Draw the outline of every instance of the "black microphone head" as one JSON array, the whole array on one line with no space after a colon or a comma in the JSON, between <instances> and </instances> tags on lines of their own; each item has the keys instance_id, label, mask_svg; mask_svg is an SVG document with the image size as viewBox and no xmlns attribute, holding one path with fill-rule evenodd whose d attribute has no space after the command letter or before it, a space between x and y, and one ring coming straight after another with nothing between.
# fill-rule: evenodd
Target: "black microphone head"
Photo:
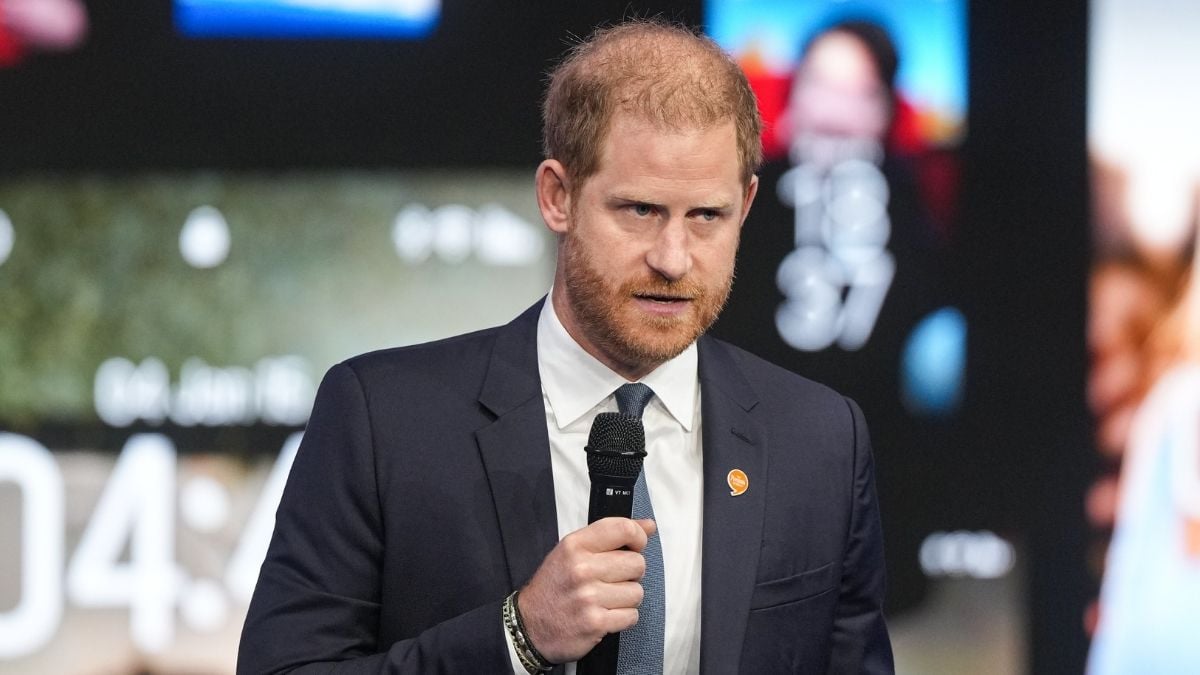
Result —
<instances>
[{"instance_id":1,"label":"black microphone head","mask_svg":"<svg viewBox=\"0 0 1200 675\"><path fill-rule=\"evenodd\" d=\"M640 417L609 412L597 414L593 421L586 447L588 467L589 472L618 477L635 477L641 472L643 460L646 455L644 426Z\"/></svg>"}]
</instances>

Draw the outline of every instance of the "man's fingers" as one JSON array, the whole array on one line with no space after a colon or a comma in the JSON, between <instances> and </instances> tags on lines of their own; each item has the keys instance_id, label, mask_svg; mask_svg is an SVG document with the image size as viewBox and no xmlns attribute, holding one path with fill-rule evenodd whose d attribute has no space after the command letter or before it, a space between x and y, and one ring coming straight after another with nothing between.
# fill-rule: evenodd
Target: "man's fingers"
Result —
<instances>
[{"instance_id":1,"label":"man's fingers","mask_svg":"<svg viewBox=\"0 0 1200 675\"><path fill-rule=\"evenodd\" d=\"M642 554L632 551L618 550L595 555L595 575L598 580L607 583L614 583L628 581L639 581L645 573L645 561Z\"/></svg>"},{"instance_id":2,"label":"man's fingers","mask_svg":"<svg viewBox=\"0 0 1200 675\"><path fill-rule=\"evenodd\" d=\"M520 610L525 620L528 636L547 658L557 662L575 660L596 644L602 634L623 631L636 623L644 592L639 582L645 572L645 560L641 552L645 547L648 535L655 532L654 521L614 517L602 519L566 536L547 557L519 597Z\"/></svg>"},{"instance_id":3,"label":"man's fingers","mask_svg":"<svg viewBox=\"0 0 1200 675\"><path fill-rule=\"evenodd\" d=\"M599 629L606 633L617 633L631 627L637 623L639 616L638 609L634 608L623 608L619 609L608 610L604 615L603 622Z\"/></svg>"},{"instance_id":4,"label":"man's fingers","mask_svg":"<svg viewBox=\"0 0 1200 675\"><path fill-rule=\"evenodd\" d=\"M628 581L617 583L607 584L604 589L600 604L608 609L613 610L636 608L640 605L644 596L644 590L640 583L633 581Z\"/></svg>"},{"instance_id":5,"label":"man's fingers","mask_svg":"<svg viewBox=\"0 0 1200 675\"><path fill-rule=\"evenodd\" d=\"M645 526L627 518L610 517L599 520L567 536L575 538L578 545L587 550L596 553L626 548L636 551L644 549L647 538Z\"/></svg>"}]
</instances>

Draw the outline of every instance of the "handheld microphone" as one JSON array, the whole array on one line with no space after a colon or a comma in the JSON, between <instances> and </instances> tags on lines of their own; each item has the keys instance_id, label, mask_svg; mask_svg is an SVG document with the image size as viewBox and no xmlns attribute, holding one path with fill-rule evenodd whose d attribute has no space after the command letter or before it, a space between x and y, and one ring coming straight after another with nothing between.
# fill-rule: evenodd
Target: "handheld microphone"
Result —
<instances>
[{"instance_id":1,"label":"handheld microphone","mask_svg":"<svg viewBox=\"0 0 1200 675\"><path fill-rule=\"evenodd\" d=\"M593 421L585 449L591 486L588 519L589 524L605 517L616 516L628 518L632 515L633 495L636 482L646 455L644 426L640 417L606 412L597 414ZM616 673L619 648L619 633L611 633L604 636L599 644L579 661L577 667L577 675L612 675Z\"/></svg>"},{"instance_id":2,"label":"handheld microphone","mask_svg":"<svg viewBox=\"0 0 1200 675\"><path fill-rule=\"evenodd\" d=\"M646 454L644 427L639 417L617 413L599 413L594 419L585 449L591 486L588 517L589 524L606 517L615 516L630 518L632 513L633 491Z\"/></svg>"}]
</instances>

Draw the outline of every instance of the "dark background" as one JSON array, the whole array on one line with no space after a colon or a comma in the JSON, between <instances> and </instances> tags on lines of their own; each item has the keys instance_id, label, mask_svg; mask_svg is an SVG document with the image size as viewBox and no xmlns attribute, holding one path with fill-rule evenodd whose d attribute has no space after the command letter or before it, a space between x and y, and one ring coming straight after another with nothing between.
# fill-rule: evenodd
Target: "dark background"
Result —
<instances>
[{"instance_id":1,"label":"dark background","mask_svg":"<svg viewBox=\"0 0 1200 675\"><path fill-rule=\"evenodd\" d=\"M981 459L968 475L963 488L978 491L991 510L973 517L1020 523L1029 545L1032 673L1082 672L1087 646L1082 617L1084 603L1096 589L1084 565L1083 495L1096 463L1084 393L1086 277L1090 260L1086 162L1087 4L1079 0L1056 3L971 3L970 114L964 182L964 288L968 290L968 401L965 417Z\"/></svg>"}]
</instances>

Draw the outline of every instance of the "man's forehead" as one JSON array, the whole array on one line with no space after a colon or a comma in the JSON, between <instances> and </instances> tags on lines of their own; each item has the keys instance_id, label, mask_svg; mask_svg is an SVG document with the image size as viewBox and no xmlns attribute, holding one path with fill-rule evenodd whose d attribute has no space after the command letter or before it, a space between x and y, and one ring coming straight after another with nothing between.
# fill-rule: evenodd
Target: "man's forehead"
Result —
<instances>
[{"instance_id":1,"label":"man's forehead","mask_svg":"<svg viewBox=\"0 0 1200 675\"><path fill-rule=\"evenodd\" d=\"M686 180L708 179L713 180L740 179L740 167L736 141L736 131L731 121L722 124L681 126L668 125L632 116L627 116L622 119L614 119L601 145L597 158L597 173L606 175L607 182L634 182L648 176Z\"/></svg>"}]
</instances>

